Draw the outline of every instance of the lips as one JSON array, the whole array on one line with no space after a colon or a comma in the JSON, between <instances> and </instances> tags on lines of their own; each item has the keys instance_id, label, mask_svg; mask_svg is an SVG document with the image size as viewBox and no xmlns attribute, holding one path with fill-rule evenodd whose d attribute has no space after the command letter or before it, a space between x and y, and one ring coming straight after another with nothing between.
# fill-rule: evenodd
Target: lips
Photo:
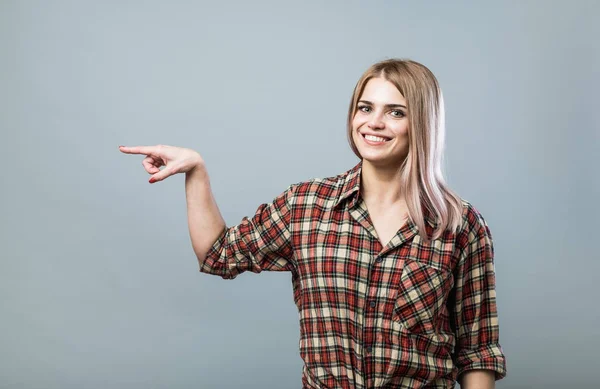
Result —
<instances>
[{"instance_id":1,"label":"lips","mask_svg":"<svg viewBox=\"0 0 600 389\"><path fill-rule=\"evenodd\" d=\"M392 139L384 136L371 134L361 133L362 136L369 144L373 143L377 144L384 143Z\"/></svg>"}]
</instances>

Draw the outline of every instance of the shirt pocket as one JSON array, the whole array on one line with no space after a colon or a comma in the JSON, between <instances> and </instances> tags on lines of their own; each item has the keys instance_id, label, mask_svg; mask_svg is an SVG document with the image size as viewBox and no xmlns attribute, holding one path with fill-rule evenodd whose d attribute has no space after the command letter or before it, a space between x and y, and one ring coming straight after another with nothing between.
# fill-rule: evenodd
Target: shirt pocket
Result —
<instances>
[{"instance_id":1,"label":"shirt pocket","mask_svg":"<svg viewBox=\"0 0 600 389\"><path fill-rule=\"evenodd\" d=\"M398 322L404 331L417 334L426 334L436 332L440 315L445 306L452 282L452 275L450 271L429 263L424 263L414 258L406 258L404 263L393 311L392 320Z\"/></svg>"}]
</instances>

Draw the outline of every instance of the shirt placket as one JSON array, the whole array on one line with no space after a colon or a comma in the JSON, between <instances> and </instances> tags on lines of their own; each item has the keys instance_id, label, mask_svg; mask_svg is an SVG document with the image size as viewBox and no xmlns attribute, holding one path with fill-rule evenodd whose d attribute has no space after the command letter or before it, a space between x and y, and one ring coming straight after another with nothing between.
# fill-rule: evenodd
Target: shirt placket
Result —
<instances>
[{"instance_id":1,"label":"shirt placket","mask_svg":"<svg viewBox=\"0 0 600 389\"><path fill-rule=\"evenodd\" d=\"M358 259L361 268L366 270L364 277L364 293L359 293L358 305L359 319L356 336L359 341L360 349L356 351L361 357L359 363L359 368L362 373L360 384L357 381L357 388L364 388L369 387L369 378L372 372L372 356L375 351L374 345L375 341L375 335L372 330L377 314L377 300L378 286L376 280L371 280L372 266L376 266L383 261L383 256L379 254L382 250L377 233L369 218L365 203L360 197L349 210L351 215L369 234L369 250L365 250L365 254L361 255Z\"/></svg>"},{"instance_id":2,"label":"shirt placket","mask_svg":"<svg viewBox=\"0 0 600 389\"><path fill-rule=\"evenodd\" d=\"M370 388L373 384L373 378L376 348L376 321L381 320L380 316L383 310L380 306L381 274L383 270L379 269L384 263L389 254L414 236L416 232L410 222L408 230L402 228L390 241L385 247L382 246L374 226L371 222L364 201L358 200L355 207L350 209L350 213L355 220L369 232L371 250L360 258L359 260L367 270L367 274L365 278L365 295L360 295L359 308L361 322L358 326L360 332L358 338L362 347L362 370L365 374L361 377L364 384L360 387Z\"/></svg>"}]
</instances>

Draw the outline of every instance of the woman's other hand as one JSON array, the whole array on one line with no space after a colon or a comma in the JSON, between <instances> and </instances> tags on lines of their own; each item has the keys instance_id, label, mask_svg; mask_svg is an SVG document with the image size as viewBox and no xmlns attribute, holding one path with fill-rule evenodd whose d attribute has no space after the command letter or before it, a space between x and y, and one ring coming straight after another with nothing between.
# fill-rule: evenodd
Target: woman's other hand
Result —
<instances>
[{"instance_id":1,"label":"woman's other hand","mask_svg":"<svg viewBox=\"0 0 600 389\"><path fill-rule=\"evenodd\" d=\"M120 151L127 154L139 154L146 155L142 163L146 171L153 176L149 180L150 183L161 181L172 175L179 173L187 173L197 169L202 169L205 163L199 153L191 149L164 145L157 145L155 146L132 146L134 147L119 146ZM163 165L164 169L160 170Z\"/></svg>"}]
</instances>

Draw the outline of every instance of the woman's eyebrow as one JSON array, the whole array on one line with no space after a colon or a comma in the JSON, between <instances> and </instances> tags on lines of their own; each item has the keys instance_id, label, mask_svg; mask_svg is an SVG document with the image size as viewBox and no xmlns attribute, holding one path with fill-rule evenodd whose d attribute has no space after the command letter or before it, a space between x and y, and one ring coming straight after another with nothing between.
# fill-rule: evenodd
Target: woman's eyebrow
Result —
<instances>
[{"instance_id":1,"label":"woman's eyebrow","mask_svg":"<svg viewBox=\"0 0 600 389\"><path fill-rule=\"evenodd\" d=\"M385 107L388 108L398 108L398 107L402 108L407 109L407 107L403 105L399 104L386 104ZM366 100L359 100L359 103L362 103L370 105L375 105L371 102Z\"/></svg>"}]
</instances>

